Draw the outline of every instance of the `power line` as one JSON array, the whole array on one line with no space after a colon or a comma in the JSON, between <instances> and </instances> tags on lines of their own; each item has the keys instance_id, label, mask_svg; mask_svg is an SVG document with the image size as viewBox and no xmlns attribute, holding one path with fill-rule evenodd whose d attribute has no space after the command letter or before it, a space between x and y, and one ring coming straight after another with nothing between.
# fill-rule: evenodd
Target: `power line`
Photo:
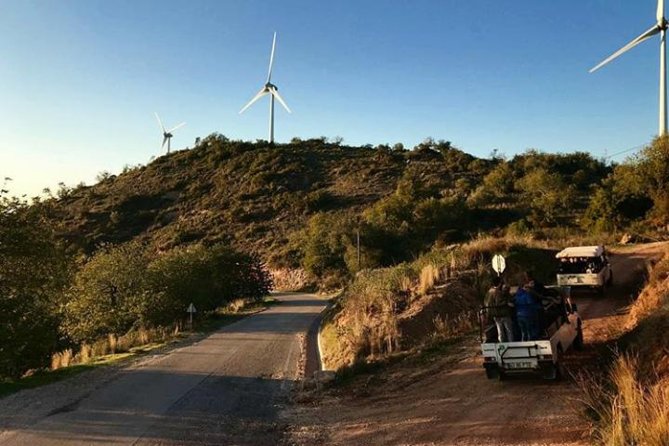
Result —
<instances>
[{"instance_id":1,"label":"power line","mask_svg":"<svg viewBox=\"0 0 669 446\"><path fill-rule=\"evenodd\" d=\"M607 151L606 149L605 151L605 155L602 159L610 159L622 154L638 150L646 146L648 144L642 144L634 147L616 152L610 155L606 155Z\"/></svg>"}]
</instances>

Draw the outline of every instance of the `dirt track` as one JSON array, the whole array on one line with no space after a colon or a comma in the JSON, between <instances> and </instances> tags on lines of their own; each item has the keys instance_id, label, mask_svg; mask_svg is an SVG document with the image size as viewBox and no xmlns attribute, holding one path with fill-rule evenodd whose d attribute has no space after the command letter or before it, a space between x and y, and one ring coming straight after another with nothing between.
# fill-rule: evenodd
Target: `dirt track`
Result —
<instances>
[{"instance_id":1,"label":"dirt track","mask_svg":"<svg viewBox=\"0 0 669 446\"><path fill-rule=\"evenodd\" d=\"M576 384L570 381L551 383L532 376L515 377L503 382L487 380L476 355L476 341L472 340L457 354L461 359L454 364L445 360L426 366L391 368L387 376L368 382L358 382L339 392L331 392L312 407L304 403L292 416L296 424L292 431L291 444L366 445L587 445L587 421L581 416ZM596 359L595 345L608 340L624 316L624 311L637 287L647 260L659 257L666 244L651 244L619 249L611 259L614 273L614 286L602 297L584 294L574 296L584 323L586 350L570 357L573 369Z\"/></svg>"}]
</instances>

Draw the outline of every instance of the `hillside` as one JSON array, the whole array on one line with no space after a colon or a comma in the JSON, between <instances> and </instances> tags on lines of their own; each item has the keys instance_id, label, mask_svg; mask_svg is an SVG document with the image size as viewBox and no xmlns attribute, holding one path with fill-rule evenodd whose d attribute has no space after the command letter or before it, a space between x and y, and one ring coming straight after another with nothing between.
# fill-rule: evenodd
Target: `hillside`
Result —
<instances>
[{"instance_id":1,"label":"hillside","mask_svg":"<svg viewBox=\"0 0 669 446\"><path fill-rule=\"evenodd\" d=\"M480 159L452 147L450 143L428 140L411 151L385 146L350 147L322 139L294 140L290 143L271 146L261 141L254 143L227 140L224 136L214 134L199 141L195 147L160 157L146 166L127 168L120 175L101 174L97 185L60 190L52 208L52 217L61 229L61 233L78 251L89 253L102 243L120 243L135 239L149 242L160 251L197 241L206 243L223 242L260 254L266 261L281 265L298 266L302 255L296 237L313 214L324 212L355 216L396 191L401 181L410 182L415 190L410 201L458 196L462 202L467 200L468 224L456 229L470 233L503 227L523 216L523 210L518 208L518 198L523 192L514 190L514 177L523 178L528 170L545 165L566 175L565 182L573 183L572 176L582 182L581 190L586 191L606 174L606 167L584 154L556 155L528 152L506 163L502 158ZM453 228L435 227L425 242L431 242ZM484 191L486 181L502 181L502 190ZM506 164L512 165L508 177L504 177ZM582 199L578 207L588 204Z\"/></svg>"}]
</instances>

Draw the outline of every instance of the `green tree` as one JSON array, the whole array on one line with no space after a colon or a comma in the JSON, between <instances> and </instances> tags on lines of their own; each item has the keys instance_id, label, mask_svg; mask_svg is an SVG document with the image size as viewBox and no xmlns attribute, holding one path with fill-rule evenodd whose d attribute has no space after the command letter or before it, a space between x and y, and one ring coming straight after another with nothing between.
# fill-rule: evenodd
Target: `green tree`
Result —
<instances>
[{"instance_id":1,"label":"green tree","mask_svg":"<svg viewBox=\"0 0 669 446\"><path fill-rule=\"evenodd\" d=\"M555 224L560 219L566 215L573 205L575 198L575 191L573 186L567 184L559 174L550 172L543 168L539 168L527 174L516 183L516 187L522 194L522 199L530 212L530 218L533 223L538 225Z\"/></svg>"},{"instance_id":2,"label":"green tree","mask_svg":"<svg viewBox=\"0 0 669 446\"><path fill-rule=\"evenodd\" d=\"M24 201L6 198L0 194L0 376L19 377L29 369L40 368L49 364L51 354L58 349L61 338L59 328L63 290L69 282L72 264L54 235L54 227L45 217L46 207L38 203L31 207Z\"/></svg>"},{"instance_id":3,"label":"green tree","mask_svg":"<svg viewBox=\"0 0 669 446\"><path fill-rule=\"evenodd\" d=\"M138 243L129 243L124 245L101 248L77 273L72 287L68 292L68 302L65 308L65 330L76 341L92 340L110 333L121 335L133 327L141 325L143 311L151 295L146 273L148 260L143 247Z\"/></svg>"},{"instance_id":4,"label":"green tree","mask_svg":"<svg viewBox=\"0 0 669 446\"><path fill-rule=\"evenodd\" d=\"M344 257L348 245L352 244L351 240L354 229L352 223L344 215L329 213L319 213L310 218L304 235L303 260L303 266L309 273L318 278L322 278L328 275L342 276L347 269Z\"/></svg>"}]
</instances>

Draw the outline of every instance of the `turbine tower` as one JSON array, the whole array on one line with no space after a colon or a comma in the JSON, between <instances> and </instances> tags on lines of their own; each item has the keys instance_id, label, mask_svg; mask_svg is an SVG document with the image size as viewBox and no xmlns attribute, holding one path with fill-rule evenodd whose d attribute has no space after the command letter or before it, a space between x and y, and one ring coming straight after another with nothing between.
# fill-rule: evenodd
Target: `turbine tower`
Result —
<instances>
[{"instance_id":1,"label":"turbine tower","mask_svg":"<svg viewBox=\"0 0 669 446\"><path fill-rule=\"evenodd\" d=\"M601 62L590 70L590 74L639 44L655 35L660 34L660 72L659 95L659 130L658 135L663 136L667 134L667 102L666 79L666 32L668 27L668 23L664 16L664 0L658 0L656 15L656 23L646 31Z\"/></svg>"},{"instance_id":2,"label":"turbine tower","mask_svg":"<svg viewBox=\"0 0 669 446\"><path fill-rule=\"evenodd\" d=\"M276 42L276 32L274 32L272 47L269 64L269 68L266 82L257 94L240 110L239 114L241 114L262 97L266 95L270 95L269 124L269 136L268 141L273 144L274 141L274 99L278 100L288 113L292 113L286 104L280 95L279 95L277 86L271 83L271 78Z\"/></svg>"},{"instance_id":3,"label":"turbine tower","mask_svg":"<svg viewBox=\"0 0 669 446\"><path fill-rule=\"evenodd\" d=\"M167 142L167 153L170 154L171 144L171 139L173 136L173 132L187 123L183 122L169 130L166 130L161 121L157 113L158 112L154 112L155 115L163 135L163 140L161 146L161 151Z\"/></svg>"}]
</instances>

